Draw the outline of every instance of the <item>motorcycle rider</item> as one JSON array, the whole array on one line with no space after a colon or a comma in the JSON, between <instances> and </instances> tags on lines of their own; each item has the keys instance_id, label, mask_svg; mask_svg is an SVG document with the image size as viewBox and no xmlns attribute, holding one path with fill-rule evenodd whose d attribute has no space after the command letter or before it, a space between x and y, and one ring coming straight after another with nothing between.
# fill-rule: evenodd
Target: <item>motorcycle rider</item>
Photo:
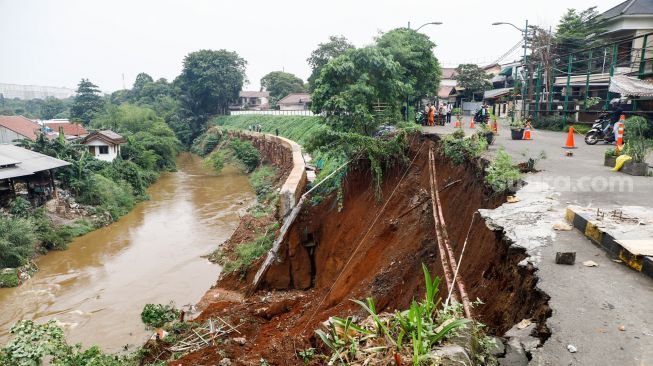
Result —
<instances>
[{"instance_id":1,"label":"motorcycle rider","mask_svg":"<svg viewBox=\"0 0 653 366\"><path fill-rule=\"evenodd\" d=\"M614 131L614 124L619 121L620 117L624 111L619 99L612 104L613 110L610 116L609 123L604 128L603 132L607 139L612 140L609 136L613 135L612 131Z\"/></svg>"}]
</instances>

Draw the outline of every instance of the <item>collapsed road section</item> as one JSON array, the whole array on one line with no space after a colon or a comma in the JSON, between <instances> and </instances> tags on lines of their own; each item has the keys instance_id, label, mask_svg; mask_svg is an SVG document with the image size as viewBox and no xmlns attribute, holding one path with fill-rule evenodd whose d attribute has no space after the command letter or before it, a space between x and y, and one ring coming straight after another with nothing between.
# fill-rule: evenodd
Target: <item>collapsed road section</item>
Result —
<instances>
[{"instance_id":1,"label":"collapsed road section","mask_svg":"<svg viewBox=\"0 0 653 366\"><path fill-rule=\"evenodd\" d=\"M306 205L301 209L276 254L276 259L265 272L251 296L243 296L262 262L262 258L239 279L234 275L224 276L203 300L199 323L216 316L238 326L238 340L226 339L221 343L203 348L170 363L176 365L190 365L214 363L227 358L240 364L258 364L262 358L271 364L304 364L296 355L299 350L322 347L313 331L331 316L365 315L361 308L349 300L372 297L379 312L408 308L413 300L424 295L424 279L421 269L423 262L433 274L445 278L441 257L448 255L439 250L430 192L429 151L438 151L438 137L413 136L408 153L411 165L397 165L385 172L379 195L373 189L369 162L363 159L351 163L343 183L342 202L334 192L316 205ZM545 323L550 312L547 295L538 290L535 268L527 262L525 250L511 245L500 230L491 230L475 213L480 209L494 209L505 201L505 196L495 194L484 185L483 161L479 160L455 166L439 153L433 155L442 218L445 223L454 258L458 258L458 274L465 284L467 297L477 301L472 313L475 319L485 324L490 334L501 336L523 319L531 319L530 336L542 343L550 335ZM467 240L465 253L460 255Z\"/></svg>"}]
</instances>

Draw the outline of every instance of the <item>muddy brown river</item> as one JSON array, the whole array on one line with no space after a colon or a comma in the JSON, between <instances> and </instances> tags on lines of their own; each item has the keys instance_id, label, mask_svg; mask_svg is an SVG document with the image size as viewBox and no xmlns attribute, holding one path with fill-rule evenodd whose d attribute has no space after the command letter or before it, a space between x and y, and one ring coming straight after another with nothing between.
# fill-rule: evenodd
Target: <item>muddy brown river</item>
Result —
<instances>
[{"instance_id":1,"label":"muddy brown river","mask_svg":"<svg viewBox=\"0 0 653 366\"><path fill-rule=\"evenodd\" d=\"M151 200L140 203L119 221L74 240L66 251L52 252L36 261L41 270L25 284L18 288L0 289L0 344L6 344L10 327L19 319L29 319L41 322L55 318L63 325L70 343L80 342L86 346L97 344L107 351L116 352L128 344L138 346L150 335L140 320L140 313L145 303L167 303L173 300L178 307L197 302L216 280L221 268L201 257L214 249L231 234L238 224L243 203L255 198L246 176L231 167L226 167L218 177L203 168L199 157L184 153L178 158L178 172L164 174L148 191Z\"/></svg>"}]
</instances>

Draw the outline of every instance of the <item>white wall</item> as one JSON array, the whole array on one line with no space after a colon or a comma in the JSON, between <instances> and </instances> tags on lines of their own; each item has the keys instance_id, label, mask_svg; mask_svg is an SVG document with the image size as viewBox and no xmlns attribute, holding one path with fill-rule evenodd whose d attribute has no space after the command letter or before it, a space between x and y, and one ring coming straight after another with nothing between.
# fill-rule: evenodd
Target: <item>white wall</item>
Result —
<instances>
[{"instance_id":1,"label":"white wall","mask_svg":"<svg viewBox=\"0 0 653 366\"><path fill-rule=\"evenodd\" d=\"M98 140L93 140L85 144L90 151L90 146L94 146L94 153L93 155L96 159L110 162L114 160L118 155L120 151L120 145L112 145L102 141ZM108 154L100 154L99 146L104 146L108 147Z\"/></svg>"},{"instance_id":2,"label":"white wall","mask_svg":"<svg viewBox=\"0 0 653 366\"><path fill-rule=\"evenodd\" d=\"M19 134L11 130L10 130L3 126L0 126L0 143L3 143L16 144L13 140L18 139L27 138L26 137Z\"/></svg>"}]
</instances>

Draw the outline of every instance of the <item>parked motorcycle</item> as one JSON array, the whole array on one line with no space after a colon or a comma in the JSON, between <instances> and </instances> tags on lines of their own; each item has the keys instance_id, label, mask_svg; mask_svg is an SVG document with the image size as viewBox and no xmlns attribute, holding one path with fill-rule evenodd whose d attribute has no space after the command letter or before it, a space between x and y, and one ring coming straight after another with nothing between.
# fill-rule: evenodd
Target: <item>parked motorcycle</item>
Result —
<instances>
[{"instance_id":1,"label":"parked motorcycle","mask_svg":"<svg viewBox=\"0 0 653 366\"><path fill-rule=\"evenodd\" d=\"M606 143L610 143L614 142L614 132L612 128L609 128L606 134L603 127L606 123L611 123L610 118L610 113L602 113L592 126L592 127L586 134L584 139L586 144L590 145L594 145L600 141L604 141Z\"/></svg>"}]
</instances>

